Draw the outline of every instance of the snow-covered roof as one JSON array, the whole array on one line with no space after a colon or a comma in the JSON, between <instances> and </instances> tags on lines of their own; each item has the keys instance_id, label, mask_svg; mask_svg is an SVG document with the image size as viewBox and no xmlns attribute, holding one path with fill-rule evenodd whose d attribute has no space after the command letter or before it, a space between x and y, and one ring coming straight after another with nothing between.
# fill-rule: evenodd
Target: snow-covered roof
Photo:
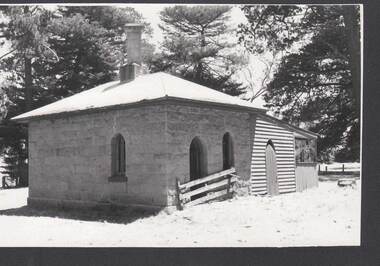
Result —
<instances>
[{"instance_id":1,"label":"snow-covered roof","mask_svg":"<svg viewBox=\"0 0 380 266\"><path fill-rule=\"evenodd\" d=\"M161 72L152 74L148 74L139 76L134 80L126 83L121 83L118 81L112 81L55 102L42 107L22 114L12 118L12 120L27 120L31 118L40 117L56 114L72 112L109 107L119 105L129 104L152 100L168 98L189 100L193 101L217 103L231 106L247 108L258 110L265 111L260 105L234 97L198 84Z\"/></svg>"}]
</instances>

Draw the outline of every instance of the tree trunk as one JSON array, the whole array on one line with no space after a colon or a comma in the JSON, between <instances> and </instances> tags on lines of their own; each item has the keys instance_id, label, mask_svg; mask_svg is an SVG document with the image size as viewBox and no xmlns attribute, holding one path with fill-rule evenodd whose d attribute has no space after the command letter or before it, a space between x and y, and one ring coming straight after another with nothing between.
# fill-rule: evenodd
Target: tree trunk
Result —
<instances>
[{"instance_id":1,"label":"tree trunk","mask_svg":"<svg viewBox=\"0 0 380 266\"><path fill-rule=\"evenodd\" d=\"M26 56L24 56L24 64L25 70L24 68L25 74L25 110L26 112L31 110L32 106L32 71L31 58L29 58Z\"/></svg>"},{"instance_id":2,"label":"tree trunk","mask_svg":"<svg viewBox=\"0 0 380 266\"><path fill-rule=\"evenodd\" d=\"M201 50L200 54L201 53L199 57L199 61L196 68L195 77L195 81L199 83L201 80L203 69L203 63L202 61L204 54L205 51L204 50L206 46L206 42L204 34L204 29L202 29L201 32L201 39L200 46Z\"/></svg>"},{"instance_id":3,"label":"tree trunk","mask_svg":"<svg viewBox=\"0 0 380 266\"><path fill-rule=\"evenodd\" d=\"M346 32L348 45L349 55L349 62L351 71L353 90L353 96L355 101L355 105L358 118L360 118L360 108L361 96L360 92L361 86L361 71L360 64L361 66L360 47L360 32L359 25L357 22L357 13L356 6L352 5L348 5L342 7L344 21Z\"/></svg>"},{"instance_id":4,"label":"tree trunk","mask_svg":"<svg viewBox=\"0 0 380 266\"><path fill-rule=\"evenodd\" d=\"M32 75L32 64L31 59L32 58L25 54L24 58L25 70L24 68L25 74L25 78L24 82L25 86L25 110L26 112L31 110L32 108L33 84ZM24 187L28 186L28 166L25 162L24 156L20 156L18 163L19 167L19 176L17 184L17 188L19 186ZM25 145L26 158L29 158L28 154L29 152L28 134L26 134ZM29 11L29 7L25 5L24 9L24 13L28 13Z\"/></svg>"}]
</instances>

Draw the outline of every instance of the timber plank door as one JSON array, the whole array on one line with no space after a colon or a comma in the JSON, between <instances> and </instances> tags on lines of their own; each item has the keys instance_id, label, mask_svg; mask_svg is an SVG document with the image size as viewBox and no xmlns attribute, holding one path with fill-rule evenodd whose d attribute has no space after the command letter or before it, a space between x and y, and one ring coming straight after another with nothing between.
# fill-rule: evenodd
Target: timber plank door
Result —
<instances>
[{"instance_id":1,"label":"timber plank door","mask_svg":"<svg viewBox=\"0 0 380 266\"><path fill-rule=\"evenodd\" d=\"M266 153L265 151L266 159L266 168L267 188L267 193L271 196L278 195L279 193L277 177L277 171L276 156L275 151L271 143L268 143L266 147Z\"/></svg>"}]
</instances>

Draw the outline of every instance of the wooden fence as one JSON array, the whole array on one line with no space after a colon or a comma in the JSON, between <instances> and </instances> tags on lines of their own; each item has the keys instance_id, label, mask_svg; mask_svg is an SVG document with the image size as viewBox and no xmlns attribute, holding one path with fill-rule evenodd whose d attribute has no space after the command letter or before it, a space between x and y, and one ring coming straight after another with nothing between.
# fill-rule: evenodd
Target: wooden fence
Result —
<instances>
[{"instance_id":1,"label":"wooden fence","mask_svg":"<svg viewBox=\"0 0 380 266\"><path fill-rule=\"evenodd\" d=\"M360 174L360 168L349 168L347 169L343 163L340 168L334 167L330 167L330 170L327 165L323 168L323 166L321 169L321 165L318 165L318 175L351 175L356 174L356 175Z\"/></svg>"},{"instance_id":2,"label":"wooden fence","mask_svg":"<svg viewBox=\"0 0 380 266\"><path fill-rule=\"evenodd\" d=\"M177 200L177 209L181 210L185 207L187 207L207 202L214 199L224 196L231 197L232 193L233 193L232 186L237 180L238 176L237 177L235 168L232 168L201 178L185 183L181 184L178 179L176 180Z\"/></svg>"},{"instance_id":3,"label":"wooden fence","mask_svg":"<svg viewBox=\"0 0 380 266\"><path fill-rule=\"evenodd\" d=\"M7 182L6 181L6 177L4 176L0 179L2 179L1 182L1 187L2 189L9 188L9 186Z\"/></svg>"}]
</instances>

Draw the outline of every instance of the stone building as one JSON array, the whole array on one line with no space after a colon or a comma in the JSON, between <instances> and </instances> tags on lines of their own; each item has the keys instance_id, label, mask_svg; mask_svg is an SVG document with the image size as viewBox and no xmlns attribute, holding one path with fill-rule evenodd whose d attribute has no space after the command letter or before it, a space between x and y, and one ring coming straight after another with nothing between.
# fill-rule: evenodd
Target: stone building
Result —
<instances>
[{"instance_id":1,"label":"stone building","mask_svg":"<svg viewBox=\"0 0 380 266\"><path fill-rule=\"evenodd\" d=\"M89 206L100 204L132 205L159 208L175 205L175 178L183 182L205 176L234 166L239 176L239 188L242 193L269 194L292 192L316 185L316 171L315 162L296 162L295 145L297 140L316 140L317 134L294 127L266 114L266 110L251 103L165 73L140 74L141 57L140 52L141 26L131 24L127 29L128 64L120 67L120 80L107 83L18 116L12 119L29 125L29 193L28 204L72 205Z\"/></svg>"}]
</instances>

